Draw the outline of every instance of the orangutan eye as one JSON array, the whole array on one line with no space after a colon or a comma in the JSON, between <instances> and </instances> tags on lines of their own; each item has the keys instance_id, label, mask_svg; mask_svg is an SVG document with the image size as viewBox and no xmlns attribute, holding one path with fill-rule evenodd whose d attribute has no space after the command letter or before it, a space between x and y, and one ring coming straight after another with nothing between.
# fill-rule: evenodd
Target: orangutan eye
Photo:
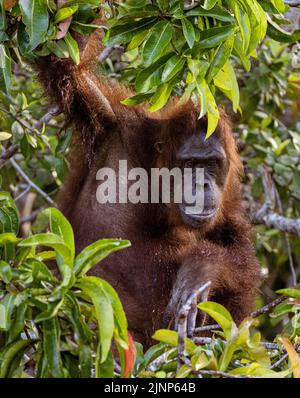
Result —
<instances>
[{"instance_id":1,"label":"orangutan eye","mask_svg":"<svg viewBox=\"0 0 300 398\"><path fill-rule=\"evenodd\" d=\"M163 151L163 146L164 142L163 141L159 141L155 143L154 146L155 150L160 153L164 152Z\"/></svg>"}]
</instances>

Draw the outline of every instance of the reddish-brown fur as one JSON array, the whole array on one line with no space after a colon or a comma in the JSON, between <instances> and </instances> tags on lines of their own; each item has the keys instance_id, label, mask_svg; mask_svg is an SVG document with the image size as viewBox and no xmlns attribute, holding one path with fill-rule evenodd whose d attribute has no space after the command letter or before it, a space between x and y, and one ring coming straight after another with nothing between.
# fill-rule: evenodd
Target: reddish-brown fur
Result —
<instances>
[{"instance_id":1,"label":"reddish-brown fur","mask_svg":"<svg viewBox=\"0 0 300 398\"><path fill-rule=\"evenodd\" d=\"M172 288L177 281L193 288L196 281L212 280L209 299L220 301L229 309L238 323L252 310L259 277L259 268L250 241L250 228L242 213L241 206L239 174L241 166L228 120L223 113L218 129L230 166L222 198L222 204L214 223L207 230L196 230L182 223L175 208L157 204L111 204L99 205L96 200L96 171L103 166L117 168L119 159L128 159L129 167L140 166L149 170L151 166L172 166L175 149L180 139L190 134L196 127L198 110L192 104L180 105L175 102L156 115L149 115L143 106L129 108L120 104L120 100L130 95L129 90L121 86L96 79L85 62L77 68L70 60L59 60L52 57L40 62L39 74L53 103L58 104L65 113L68 121L75 126L70 158L70 174L61 191L59 199L60 207L73 226L75 233L77 252L97 239L111 237L129 239L133 247L112 255L92 270L92 274L103 277L117 290L126 311L130 329L136 339L148 345L153 331L161 326L164 311L169 301ZM108 99L116 116L115 120L110 119L93 94L83 83L81 77L83 71L91 75L95 84ZM164 142L165 150L159 154L154 148L158 139Z\"/></svg>"}]
</instances>

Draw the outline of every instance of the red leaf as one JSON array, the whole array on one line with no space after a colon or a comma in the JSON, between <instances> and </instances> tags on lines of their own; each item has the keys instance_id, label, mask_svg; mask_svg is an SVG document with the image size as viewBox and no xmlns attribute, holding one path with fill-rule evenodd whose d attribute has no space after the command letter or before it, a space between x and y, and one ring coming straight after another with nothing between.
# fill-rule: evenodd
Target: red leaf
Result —
<instances>
[{"instance_id":1,"label":"red leaf","mask_svg":"<svg viewBox=\"0 0 300 398\"><path fill-rule=\"evenodd\" d=\"M128 349L124 350L125 362L125 366L124 375L125 377L129 377L134 367L134 364L135 358L137 354L137 349L134 341L129 332L128 335Z\"/></svg>"}]
</instances>

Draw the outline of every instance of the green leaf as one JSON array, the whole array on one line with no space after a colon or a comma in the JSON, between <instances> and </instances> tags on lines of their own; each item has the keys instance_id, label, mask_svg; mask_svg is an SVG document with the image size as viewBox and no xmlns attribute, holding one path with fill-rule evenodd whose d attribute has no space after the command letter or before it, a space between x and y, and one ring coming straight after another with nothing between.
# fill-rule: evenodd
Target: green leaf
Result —
<instances>
[{"instance_id":1,"label":"green leaf","mask_svg":"<svg viewBox=\"0 0 300 398\"><path fill-rule=\"evenodd\" d=\"M250 40L251 36L251 26L250 21L248 15L244 10L242 7L240 7L239 3L235 1L230 1L230 5L233 11L237 21L240 31L240 33L242 41L243 53L246 54L249 47Z\"/></svg>"},{"instance_id":2,"label":"green leaf","mask_svg":"<svg viewBox=\"0 0 300 398\"><path fill-rule=\"evenodd\" d=\"M7 55L6 50L3 44L0 44L0 89L3 91L7 94L11 93L10 92L12 75L11 72L11 58Z\"/></svg>"},{"instance_id":3,"label":"green leaf","mask_svg":"<svg viewBox=\"0 0 300 398\"><path fill-rule=\"evenodd\" d=\"M233 109L235 112L238 110L240 98L239 89L237 80L236 75L232 66L229 59L214 78L214 83L216 87L217 87L232 101Z\"/></svg>"},{"instance_id":4,"label":"green leaf","mask_svg":"<svg viewBox=\"0 0 300 398\"><path fill-rule=\"evenodd\" d=\"M110 350L105 361L101 363L101 341L98 345L97 350L96 360L95 373L95 377L98 378L113 378L114 376L114 358L112 353Z\"/></svg>"},{"instance_id":5,"label":"green leaf","mask_svg":"<svg viewBox=\"0 0 300 398\"><path fill-rule=\"evenodd\" d=\"M37 282L45 281L50 283L56 281L56 279L53 275L48 267L42 262L37 260L37 258L27 258L24 264L26 266L32 271L32 276L34 281Z\"/></svg>"},{"instance_id":6,"label":"green leaf","mask_svg":"<svg viewBox=\"0 0 300 398\"><path fill-rule=\"evenodd\" d=\"M56 55L57 57L62 58L68 58L69 56L69 54L68 47L66 43L63 39L61 40L55 41L51 41L47 42L46 46L45 46L48 51Z\"/></svg>"},{"instance_id":7,"label":"green leaf","mask_svg":"<svg viewBox=\"0 0 300 398\"><path fill-rule=\"evenodd\" d=\"M43 350L45 359L49 373L55 378L63 378L64 376L61 359L60 350L60 336L58 322L57 318L53 318L43 322L42 326L43 334Z\"/></svg>"},{"instance_id":8,"label":"green leaf","mask_svg":"<svg viewBox=\"0 0 300 398\"><path fill-rule=\"evenodd\" d=\"M16 298L17 296L10 293L9 293L5 295L5 296L0 302L0 330L8 331L10 328L12 322L12 318L13 312L15 308L15 304Z\"/></svg>"},{"instance_id":9,"label":"green leaf","mask_svg":"<svg viewBox=\"0 0 300 398\"><path fill-rule=\"evenodd\" d=\"M114 252L130 247L131 245L130 241L126 240L106 239L96 241L87 247L76 257L74 265L74 272L81 275L85 274L93 267L109 255Z\"/></svg>"},{"instance_id":10,"label":"green leaf","mask_svg":"<svg viewBox=\"0 0 300 398\"><path fill-rule=\"evenodd\" d=\"M90 345L79 345L79 353L80 373L80 377L83 378L90 378L92 377L92 373L93 359L92 357L93 353Z\"/></svg>"},{"instance_id":11,"label":"green leaf","mask_svg":"<svg viewBox=\"0 0 300 398\"><path fill-rule=\"evenodd\" d=\"M105 292L110 299L114 313L115 323L118 328L118 334L122 341L118 340L121 345L123 349L127 349L128 339L127 326L128 328L126 316L121 302L119 297L117 293L110 284L103 280L102 281L102 287Z\"/></svg>"},{"instance_id":12,"label":"green leaf","mask_svg":"<svg viewBox=\"0 0 300 398\"><path fill-rule=\"evenodd\" d=\"M284 13L286 10L286 8L283 0L270 0L272 4L277 10L278 11L280 12L278 13Z\"/></svg>"},{"instance_id":13,"label":"green leaf","mask_svg":"<svg viewBox=\"0 0 300 398\"><path fill-rule=\"evenodd\" d=\"M154 27L149 37L145 43L143 50L143 57L145 66L148 66L158 60L163 54L166 48L169 44L172 38L173 33L173 29L172 25L168 22L164 21L159 21Z\"/></svg>"},{"instance_id":14,"label":"green leaf","mask_svg":"<svg viewBox=\"0 0 300 398\"><path fill-rule=\"evenodd\" d=\"M225 64L231 54L233 46L234 40L234 35L232 34L226 41L219 46L210 65L206 78L207 82L210 83L211 81Z\"/></svg>"},{"instance_id":15,"label":"green leaf","mask_svg":"<svg viewBox=\"0 0 300 398\"><path fill-rule=\"evenodd\" d=\"M46 321L56 316L63 303L63 299L59 301L54 303L51 303L47 304L47 309L36 316L35 321L37 323L44 321Z\"/></svg>"},{"instance_id":16,"label":"green leaf","mask_svg":"<svg viewBox=\"0 0 300 398\"><path fill-rule=\"evenodd\" d=\"M26 312L28 307L26 303L22 303L17 307L16 311L15 318L9 330L9 337L8 341L9 343L19 338L24 329L25 319Z\"/></svg>"},{"instance_id":17,"label":"green leaf","mask_svg":"<svg viewBox=\"0 0 300 398\"><path fill-rule=\"evenodd\" d=\"M134 106L147 101L151 98L152 94L150 93L146 93L148 94L138 94L134 96L126 98L126 99L121 101L122 104L128 106Z\"/></svg>"},{"instance_id":18,"label":"green leaf","mask_svg":"<svg viewBox=\"0 0 300 398\"><path fill-rule=\"evenodd\" d=\"M248 348L247 352L251 355L258 356L265 352L264 348L259 346L259 341L252 343L250 339L250 328L254 321L252 318L246 318L241 324L238 329L234 323L230 332L228 328L227 338L225 333L224 333L227 340L224 350L219 361L219 371L226 371L235 352L239 348L245 346L248 341ZM223 313L227 317L229 313ZM225 324L227 323L225 320Z\"/></svg>"},{"instance_id":19,"label":"green leaf","mask_svg":"<svg viewBox=\"0 0 300 398\"><path fill-rule=\"evenodd\" d=\"M256 363L251 363L251 364L247 366L243 366L230 371L229 373L235 375L247 375L252 376L258 378L284 378L290 374L291 373L290 369L285 370L280 372L277 372L262 366L260 364Z\"/></svg>"},{"instance_id":20,"label":"green leaf","mask_svg":"<svg viewBox=\"0 0 300 398\"><path fill-rule=\"evenodd\" d=\"M44 41L48 28L49 22L49 18L47 6L47 2L43 0L20 0L19 3L21 9L22 15L22 20L26 27L26 32L28 33L30 44L30 51L34 50L36 47Z\"/></svg>"},{"instance_id":21,"label":"green leaf","mask_svg":"<svg viewBox=\"0 0 300 398\"><path fill-rule=\"evenodd\" d=\"M208 124L207 128L206 137L207 138L213 134L217 127L219 119L219 111L215 101L215 99L211 92L209 87L206 82L203 80L197 84L197 88L201 101L201 112L200 116L207 114Z\"/></svg>"},{"instance_id":22,"label":"green leaf","mask_svg":"<svg viewBox=\"0 0 300 398\"><path fill-rule=\"evenodd\" d=\"M124 25L118 25L110 29L106 34L102 42L108 46L113 46L119 44L124 44L129 42L138 34L145 30L149 31L152 25L156 22L156 18L146 18L133 23L129 23Z\"/></svg>"},{"instance_id":23,"label":"green leaf","mask_svg":"<svg viewBox=\"0 0 300 398\"><path fill-rule=\"evenodd\" d=\"M157 0L157 3L160 9L163 11L167 10L170 4L171 3L167 0Z\"/></svg>"},{"instance_id":24,"label":"green leaf","mask_svg":"<svg viewBox=\"0 0 300 398\"><path fill-rule=\"evenodd\" d=\"M237 336L234 336L233 338L228 341L227 342L224 350L219 361L219 370L222 372L226 371L231 360L238 346L237 341Z\"/></svg>"},{"instance_id":25,"label":"green leaf","mask_svg":"<svg viewBox=\"0 0 300 398\"><path fill-rule=\"evenodd\" d=\"M23 356L20 356L20 353L24 353L29 347L33 342L33 340L20 340L16 342L13 342L6 347L4 351L0 353L0 378L5 378L9 377L10 368L12 363L17 356L21 357L20 358L20 363L21 361Z\"/></svg>"},{"instance_id":26,"label":"green leaf","mask_svg":"<svg viewBox=\"0 0 300 398\"><path fill-rule=\"evenodd\" d=\"M92 338L92 334L90 329L86 323L85 324L84 318L81 313L78 301L76 297L73 292L69 291L66 295L64 301L64 311L73 326L74 332L74 336L75 340L78 344L82 344L82 345L91 343Z\"/></svg>"},{"instance_id":27,"label":"green leaf","mask_svg":"<svg viewBox=\"0 0 300 398\"><path fill-rule=\"evenodd\" d=\"M78 11L78 6L73 6L71 7L64 7L59 9L55 15L54 22L56 24L68 18Z\"/></svg>"},{"instance_id":28,"label":"green leaf","mask_svg":"<svg viewBox=\"0 0 300 398\"><path fill-rule=\"evenodd\" d=\"M191 366L186 364L184 364L179 370L176 375L176 378L187 378L193 370ZM160 371L160 372L156 373L158 374L165 373ZM157 375L156 377L158 377ZM159 377L161 377L160 375Z\"/></svg>"},{"instance_id":29,"label":"green leaf","mask_svg":"<svg viewBox=\"0 0 300 398\"><path fill-rule=\"evenodd\" d=\"M291 312L293 312L294 305L286 302L284 302L276 306L276 308L269 314L270 318L281 318L287 314Z\"/></svg>"},{"instance_id":30,"label":"green leaf","mask_svg":"<svg viewBox=\"0 0 300 398\"><path fill-rule=\"evenodd\" d=\"M235 22L234 17L225 9L217 5L209 10L208 10L201 7L197 7L190 10L185 13L185 16L189 17L190 16L202 16L211 17L217 20L219 20L225 22Z\"/></svg>"},{"instance_id":31,"label":"green leaf","mask_svg":"<svg viewBox=\"0 0 300 398\"><path fill-rule=\"evenodd\" d=\"M11 207L16 209L16 207L14 203L14 201L9 193L4 191L1 191L0 194L0 204L9 207Z\"/></svg>"},{"instance_id":32,"label":"green leaf","mask_svg":"<svg viewBox=\"0 0 300 398\"><path fill-rule=\"evenodd\" d=\"M251 35L247 54L251 54L255 50L257 46L264 38L267 32L267 16L261 6L257 1L249 0L243 0L244 7L248 12L251 28Z\"/></svg>"},{"instance_id":33,"label":"green leaf","mask_svg":"<svg viewBox=\"0 0 300 398\"><path fill-rule=\"evenodd\" d=\"M218 46L224 41L232 34L234 30L234 26L232 25L227 25L220 27L216 27L205 30L201 32L201 37L199 42L197 42L193 49L193 53L197 53L200 49L204 49L213 48Z\"/></svg>"},{"instance_id":34,"label":"green leaf","mask_svg":"<svg viewBox=\"0 0 300 398\"><path fill-rule=\"evenodd\" d=\"M152 337L153 339L175 347L177 347L178 343L178 333L175 331L165 329L161 329L156 331ZM185 342L187 354L192 355L197 347L189 338L186 338Z\"/></svg>"},{"instance_id":35,"label":"green leaf","mask_svg":"<svg viewBox=\"0 0 300 398\"><path fill-rule=\"evenodd\" d=\"M78 302L75 296L72 292L68 292L65 297L64 302L64 311L67 317L71 323L73 327L74 331L74 335L75 341L78 343L79 349L80 377L83 378L90 378L92 371L92 352L90 344L93 336L89 327L85 322L80 310Z\"/></svg>"},{"instance_id":36,"label":"green leaf","mask_svg":"<svg viewBox=\"0 0 300 398\"><path fill-rule=\"evenodd\" d=\"M0 234L0 245L4 245L10 243L15 244L21 241L21 239L16 237L15 234L11 233L2 233L4 234Z\"/></svg>"},{"instance_id":37,"label":"green leaf","mask_svg":"<svg viewBox=\"0 0 300 398\"><path fill-rule=\"evenodd\" d=\"M74 284L75 282L75 275L73 271L68 265L66 267L64 264L60 264L60 261L58 261L59 268L61 272L63 277L61 282L53 291L48 297L48 301L50 302L54 302L63 298L65 295Z\"/></svg>"},{"instance_id":38,"label":"green leaf","mask_svg":"<svg viewBox=\"0 0 300 398\"><path fill-rule=\"evenodd\" d=\"M37 234L29 237L21 241L19 244L20 247L44 246L53 248L57 253L61 255L65 263L70 267L72 266L73 262L72 254L69 248L65 243L61 237L55 234L51 233L40 233L42 234ZM1 234L0 237L1 239Z\"/></svg>"},{"instance_id":39,"label":"green leaf","mask_svg":"<svg viewBox=\"0 0 300 398\"><path fill-rule=\"evenodd\" d=\"M2 279L5 283L9 283L11 281L12 277L12 270L9 264L8 263L1 260L0 261L0 280Z\"/></svg>"},{"instance_id":40,"label":"green leaf","mask_svg":"<svg viewBox=\"0 0 300 398\"><path fill-rule=\"evenodd\" d=\"M110 299L103 288L103 285L101 279L94 277L83 277L78 281L77 286L82 289L84 293L88 295L91 299L93 303L95 310L96 316L98 323L100 344L101 348L101 356L100 363L104 363L109 353L113 336L114 328L114 317L112 305Z\"/></svg>"},{"instance_id":41,"label":"green leaf","mask_svg":"<svg viewBox=\"0 0 300 398\"><path fill-rule=\"evenodd\" d=\"M166 63L162 73L162 82L165 83L172 79L173 78L181 72L184 67L186 60L186 59L178 55L174 55L174 56L170 58L168 62Z\"/></svg>"},{"instance_id":42,"label":"green leaf","mask_svg":"<svg viewBox=\"0 0 300 398\"><path fill-rule=\"evenodd\" d=\"M281 43L293 43L299 40L300 38L300 31L295 31L294 33L290 33L280 28L281 27L274 22L275 21L269 20L268 28L267 31L267 35L272 39Z\"/></svg>"},{"instance_id":43,"label":"green leaf","mask_svg":"<svg viewBox=\"0 0 300 398\"><path fill-rule=\"evenodd\" d=\"M182 18L181 20L183 31L184 36L190 48L192 48L194 44L195 40L195 31L192 23L186 18Z\"/></svg>"},{"instance_id":44,"label":"green leaf","mask_svg":"<svg viewBox=\"0 0 300 398\"><path fill-rule=\"evenodd\" d=\"M147 30L142 30L142 31L138 33L134 36L130 42L127 47L127 51L130 51L136 48L143 43L146 37L149 33L149 31Z\"/></svg>"},{"instance_id":45,"label":"green leaf","mask_svg":"<svg viewBox=\"0 0 300 398\"><path fill-rule=\"evenodd\" d=\"M267 349L260 344L261 342L261 337L259 331L252 336L249 337L247 341L247 348L245 348L245 351L247 351L250 357L261 365L267 368L271 367L271 362Z\"/></svg>"},{"instance_id":46,"label":"green leaf","mask_svg":"<svg viewBox=\"0 0 300 398\"><path fill-rule=\"evenodd\" d=\"M208 302L203 302L199 304L198 303L198 308L205 312L217 322L221 327L224 333L226 340L229 340L232 336L236 334L237 330L236 324L234 322L230 314L225 307L220 304L214 302L206 301Z\"/></svg>"},{"instance_id":47,"label":"green leaf","mask_svg":"<svg viewBox=\"0 0 300 398\"><path fill-rule=\"evenodd\" d=\"M5 141L11 138L12 136L12 134L10 133L8 133L4 131L0 131L0 141Z\"/></svg>"},{"instance_id":48,"label":"green leaf","mask_svg":"<svg viewBox=\"0 0 300 398\"><path fill-rule=\"evenodd\" d=\"M162 66L169 60L172 53L168 53L153 64L139 72L137 75L135 83L135 88L138 93L145 93L161 83Z\"/></svg>"},{"instance_id":49,"label":"green leaf","mask_svg":"<svg viewBox=\"0 0 300 398\"><path fill-rule=\"evenodd\" d=\"M75 248L74 235L72 227L69 222L58 209L54 208L48 208L41 213L48 217L50 224L51 232L61 237L65 244L69 249L72 260L71 264L72 267L75 254Z\"/></svg>"},{"instance_id":50,"label":"green leaf","mask_svg":"<svg viewBox=\"0 0 300 398\"><path fill-rule=\"evenodd\" d=\"M150 101L152 104L148 109L149 112L155 112L165 106L169 99L173 89L174 85L171 80L170 82L166 83L163 84L158 87L154 95L152 96Z\"/></svg>"},{"instance_id":51,"label":"green leaf","mask_svg":"<svg viewBox=\"0 0 300 398\"><path fill-rule=\"evenodd\" d=\"M76 64L77 66L80 62L80 55L78 45L76 41L71 35L68 31L67 33L63 40L64 40L68 48L70 55L72 59Z\"/></svg>"},{"instance_id":52,"label":"green leaf","mask_svg":"<svg viewBox=\"0 0 300 398\"><path fill-rule=\"evenodd\" d=\"M200 81L204 78L209 68L209 63L205 61L199 60L188 59L188 66L191 73L187 75L186 83L191 84L197 80Z\"/></svg>"},{"instance_id":53,"label":"green leaf","mask_svg":"<svg viewBox=\"0 0 300 398\"><path fill-rule=\"evenodd\" d=\"M7 207L6 205L5 210L8 215L10 219L11 225L11 232L12 232L17 235L19 231L19 214L17 209L15 205L12 206L14 207L8 206Z\"/></svg>"},{"instance_id":54,"label":"green leaf","mask_svg":"<svg viewBox=\"0 0 300 398\"><path fill-rule=\"evenodd\" d=\"M244 54L244 51L242 41L238 36L235 36L234 41L234 43L233 54L239 58L246 72L249 72L251 68L251 64L250 61L249 56Z\"/></svg>"},{"instance_id":55,"label":"green leaf","mask_svg":"<svg viewBox=\"0 0 300 398\"><path fill-rule=\"evenodd\" d=\"M276 293L281 294L285 296L297 299L300 299L300 289L291 288L287 288L285 289L281 289L276 292Z\"/></svg>"},{"instance_id":56,"label":"green leaf","mask_svg":"<svg viewBox=\"0 0 300 398\"><path fill-rule=\"evenodd\" d=\"M218 0L205 0L204 3L203 7L205 7L203 8L209 10L214 7Z\"/></svg>"}]
</instances>

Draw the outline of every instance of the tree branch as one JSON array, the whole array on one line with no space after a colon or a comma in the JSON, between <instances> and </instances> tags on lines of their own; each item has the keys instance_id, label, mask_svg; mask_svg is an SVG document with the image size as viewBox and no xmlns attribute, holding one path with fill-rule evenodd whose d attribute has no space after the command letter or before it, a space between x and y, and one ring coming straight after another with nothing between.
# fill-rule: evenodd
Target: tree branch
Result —
<instances>
[{"instance_id":1,"label":"tree branch","mask_svg":"<svg viewBox=\"0 0 300 398\"><path fill-rule=\"evenodd\" d=\"M248 196L248 200L250 204L251 210L250 218L253 224L263 224L271 228L275 228L283 232L296 234L296 235L300 236L300 218L296 218L294 219L282 216L274 211L276 204L276 192L274 184L269 175L266 168L262 174L262 179L263 187L265 194L265 202L261 208L257 210L257 206L254 202L253 199Z\"/></svg>"},{"instance_id":2,"label":"tree branch","mask_svg":"<svg viewBox=\"0 0 300 398\"><path fill-rule=\"evenodd\" d=\"M46 114L34 124L32 129L36 129L39 130L42 126L45 122L45 124L51 120L53 116L56 116L60 114L62 112L59 112L59 108L60 107L56 106L52 108Z\"/></svg>"},{"instance_id":3,"label":"tree branch","mask_svg":"<svg viewBox=\"0 0 300 398\"><path fill-rule=\"evenodd\" d=\"M286 296L282 296L278 298L259 309L251 313L250 315L253 319L263 314L266 314L270 312L278 305L286 300ZM211 324L213 325L208 325L196 328L195 330L195 334L199 334L199 333L217 330L221 330L220 326L217 324Z\"/></svg>"},{"instance_id":4,"label":"tree branch","mask_svg":"<svg viewBox=\"0 0 300 398\"><path fill-rule=\"evenodd\" d=\"M298 0L284 0L284 3L290 6L295 7L299 6L300 5L300 1Z\"/></svg>"},{"instance_id":5,"label":"tree branch","mask_svg":"<svg viewBox=\"0 0 300 398\"><path fill-rule=\"evenodd\" d=\"M13 158L11 158L10 161L11 164L27 183L37 192L49 203L53 206L57 206L55 202L40 188L33 182L21 168Z\"/></svg>"},{"instance_id":6,"label":"tree branch","mask_svg":"<svg viewBox=\"0 0 300 398\"><path fill-rule=\"evenodd\" d=\"M15 144L10 146L4 150L0 157L0 168L4 166L8 160L14 156L18 151L19 149L19 145L17 144Z\"/></svg>"},{"instance_id":7,"label":"tree branch","mask_svg":"<svg viewBox=\"0 0 300 398\"><path fill-rule=\"evenodd\" d=\"M228 373L219 371L211 370L202 370L194 372L194 373L202 375L213 375L220 376L226 378L231 378L235 379L244 378L250 378L250 376L244 375L235 375Z\"/></svg>"}]
</instances>

